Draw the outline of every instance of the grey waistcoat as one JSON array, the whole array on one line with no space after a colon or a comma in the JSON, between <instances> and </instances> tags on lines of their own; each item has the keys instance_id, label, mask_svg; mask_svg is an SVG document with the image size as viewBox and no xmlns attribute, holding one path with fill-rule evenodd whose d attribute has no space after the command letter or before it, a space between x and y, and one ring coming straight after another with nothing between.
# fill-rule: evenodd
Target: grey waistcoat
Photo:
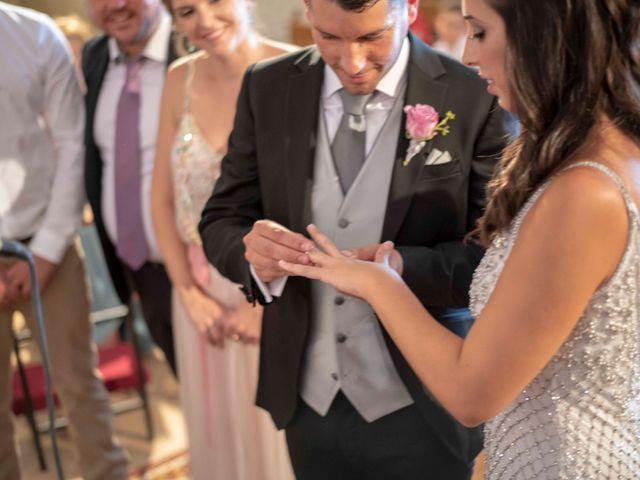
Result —
<instances>
[{"instance_id":1,"label":"grey waistcoat","mask_svg":"<svg viewBox=\"0 0 640 480\"><path fill-rule=\"evenodd\" d=\"M314 281L311 288L312 304L311 328L302 372L301 395L305 402L321 415L326 414L339 388L365 420L370 422L413 403L396 370L385 344L380 325L370 306L366 302L344 295L327 285ZM397 97L388 118L353 184L345 196L342 191L332 156L322 107L320 111L318 141L315 158L311 203L312 221L341 248L345 249L380 242L400 127L404 94Z\"/></svg>"}]
</instances>

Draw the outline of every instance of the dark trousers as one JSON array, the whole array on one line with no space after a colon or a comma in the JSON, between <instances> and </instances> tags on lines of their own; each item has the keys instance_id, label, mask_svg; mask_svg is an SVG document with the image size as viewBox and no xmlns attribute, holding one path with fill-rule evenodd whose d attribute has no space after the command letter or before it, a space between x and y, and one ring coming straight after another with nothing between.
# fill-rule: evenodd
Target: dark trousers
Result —
<instances>
[{"instance_id":1,"label":"dark trousers","mask_svg":"<svg viewBox=\"0 0 640 480\"><path fill-rule=\"evenodd\" d=\"M173 335L172 320L171 295L172 289L170 280L163 265L158 263L146 262L139 270L135 271L127 268L127 272L134 289L138 294L147 327L154 341L163 352L167 361L173 372L177 376Z\"/></svg>"},{"instance_id":2,"label":"dark trousers","mask_svg":"<svg viewBox=\"0 0 640 480\"><path fill-rule=\"evenodd\" d=\"M297 480L408 480L429 479L455 480L470 479L472 466L465 464L453 456L439 440L414 405L409 406L369 423L362 418L343 394L339 392L325 418L320 416L301 399L293 419L286 431L288 447Z\"/></svg>"}]
</instances>

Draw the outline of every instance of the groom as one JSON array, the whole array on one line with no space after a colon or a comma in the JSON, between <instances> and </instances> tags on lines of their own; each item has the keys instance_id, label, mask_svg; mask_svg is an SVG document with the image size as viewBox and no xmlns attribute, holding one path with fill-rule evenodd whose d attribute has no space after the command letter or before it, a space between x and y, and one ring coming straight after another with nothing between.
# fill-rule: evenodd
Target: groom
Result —
<instances>
[{"instance_id":1,"label":"groom","mask_svg":"<svg viewBox=\"0 0 640 480\"><path fill-rule=\"evenodd\" d=\"M278 428L285 428L294 470L299 479L468 479L472 461L482 445L480 430L461 427L423 388L366 303L344 295L323 284L296 277L287 278L278 267L278 259L305 263L312 244L303 234L307 223L314 222L340 246L368 260L382 240L393 240L397 247L396 260L404 265L404 279L429 310L447 327L463 336L469 328L468 287L483 250L462 241L484 208L486 186L511 124L476 73L436 53L407 32L416 15L419 0L305 0L316 46L256 65L247 72L241 90L233 132L215 191L204 209L200 229L207 256L224 275L244 285L247 298L265 303L257 403L270 412ZM418 131L412 143L406 136L404 106L431 105L443 120L449 110L457 116L448 120L449 134L441 131L421 145Z\"/></svg>"}]
</instances>

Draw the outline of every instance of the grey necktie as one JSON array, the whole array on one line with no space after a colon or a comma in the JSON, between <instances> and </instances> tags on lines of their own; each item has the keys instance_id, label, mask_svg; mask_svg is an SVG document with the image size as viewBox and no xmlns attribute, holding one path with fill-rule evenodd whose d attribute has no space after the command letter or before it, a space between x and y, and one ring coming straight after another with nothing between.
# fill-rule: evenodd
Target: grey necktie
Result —
<instances>
[{"instance_id":1,"label":"grey necktie","mask_svg":"<svg viewBox=\"0 0 640 480\"><path fill-rule=\"evenodd\" d=\"M335 163L339 176L343 192L346 193L355 179L365 160L365 149L366 131L365 108L373 94L361 95L351 95L343 89L338 91L343 103L343 115L332 145L332 151Z\"/></svg>"}]
</instances>

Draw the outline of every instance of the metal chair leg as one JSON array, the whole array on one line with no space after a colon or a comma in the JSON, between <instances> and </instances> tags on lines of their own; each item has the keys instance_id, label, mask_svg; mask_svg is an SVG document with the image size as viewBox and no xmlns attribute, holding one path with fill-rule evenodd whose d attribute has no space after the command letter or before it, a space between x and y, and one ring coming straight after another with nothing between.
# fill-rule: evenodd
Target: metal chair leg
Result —
<instances>
[{"instance_id":1,"label":"metal chair leg","mask_svg":"<svg viewBox=\"0 0 640 480\"><path fill-rule=\"evenodd\" d=\"M33 441L36 451L41 471L46 471L47 467L43 452L38 429L35 420L34 411L30 391L26 374L24 367L20 358L18 341L14 336L13 343L15 356L23 392L26 410L25 414L31 430Z\"/></svg>"},{"instance_id":2,"label":"metal chair leg","mask_svg":"<svg viewBox=\"0 0 640 480\"><path fill-rule=\"evenodd\" d=\"M152 423L151 413L148 401L143 369L143 363L138 334L135 330L133 323L132 309L129 309L129 313L124 317L125 328L128 329L131 335L131 340L134 350L137 384L136 389L141 400L144 414L148 440L152 440L154 435L153 422Z\"/></svg>"}]
</instances>

